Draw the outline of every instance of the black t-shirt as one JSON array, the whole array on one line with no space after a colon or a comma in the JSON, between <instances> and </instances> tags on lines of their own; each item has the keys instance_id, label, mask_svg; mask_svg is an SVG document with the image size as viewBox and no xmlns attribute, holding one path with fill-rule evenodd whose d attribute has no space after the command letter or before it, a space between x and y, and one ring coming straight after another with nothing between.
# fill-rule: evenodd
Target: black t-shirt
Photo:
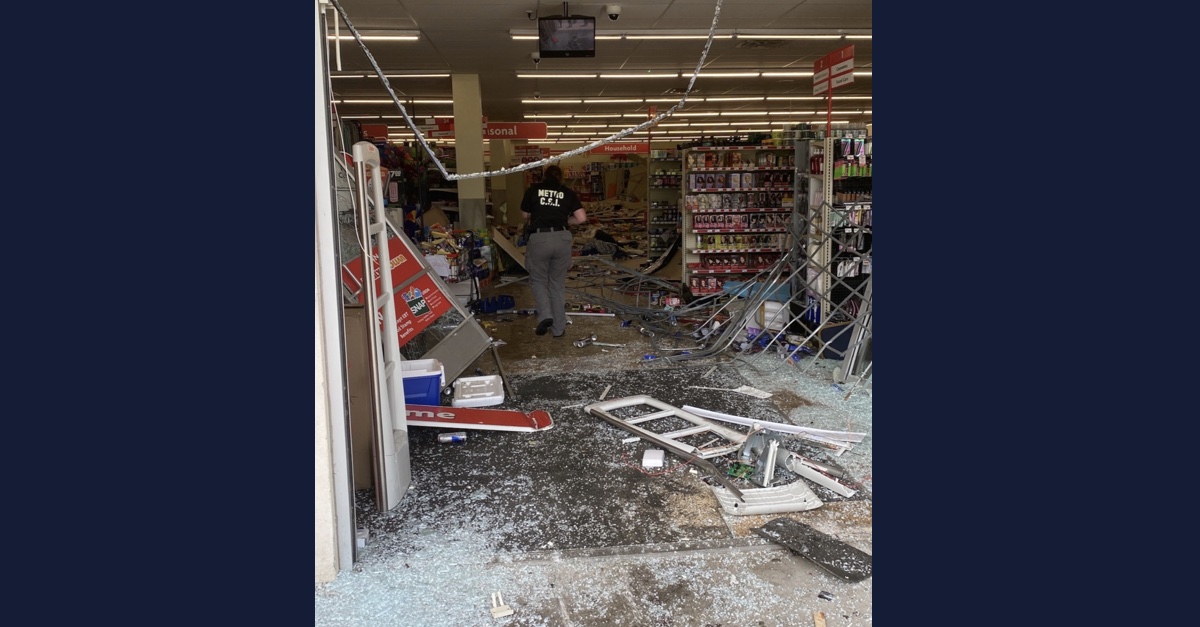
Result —
<instances>
[{"instance_id":1,"label":"black t-shirt","mask_svg":"<svg viewBox=\"0 0 1200 627\"><path fill-rule=\"evenodd\" d=\"M527 189L521 203L521 210L530 214L530 225L534 228L568 227L567 218L582 207L579 197L573 190L555 181L543 181Z\"/></svg>"}]
</instances>

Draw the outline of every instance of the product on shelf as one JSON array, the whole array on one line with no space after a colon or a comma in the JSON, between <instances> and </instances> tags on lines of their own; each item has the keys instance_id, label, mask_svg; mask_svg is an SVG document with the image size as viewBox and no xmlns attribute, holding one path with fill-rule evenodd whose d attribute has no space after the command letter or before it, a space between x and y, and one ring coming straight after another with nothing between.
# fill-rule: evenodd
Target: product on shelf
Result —
<instances>
[{"instance_id":1,"label":"product on shelf","mask_svg":"<svg viewBox=\"0 0 1200 627\"><path fill-rule=\"evenodd\" d=\"M685 284L695 293L710 293L721 290L726 277L743 281L778 262L792 244L790 226L796 207L797 187L795 147L733 144L720 146L695 146L684 149L682 159L684 165L682 223L685 251L682 271Z\"/></svg>"}]
</instances>

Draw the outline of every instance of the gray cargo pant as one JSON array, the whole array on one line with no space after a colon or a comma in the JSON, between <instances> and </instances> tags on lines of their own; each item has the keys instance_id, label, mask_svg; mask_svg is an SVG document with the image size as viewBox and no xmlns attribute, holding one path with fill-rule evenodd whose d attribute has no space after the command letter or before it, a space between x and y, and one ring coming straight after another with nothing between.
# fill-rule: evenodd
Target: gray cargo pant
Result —
<instances>
[{"instance_id":1,"label":"gray cargo pant","mask_svg":"<svg viewBox=\"0 0 1200 627\"><path fill-rule=\"evenodd\" d=\"M565 288L566 278L572 263L572 247L573 235L570 230L552 232L532 233L529 237L525 255L526 269L530 277L530 284L535 300L538 321L549 318L553 320L552 331L553 335L560 336L565 332L567 321L565 309L566 292Z\"/></svg>"}]
</instances>

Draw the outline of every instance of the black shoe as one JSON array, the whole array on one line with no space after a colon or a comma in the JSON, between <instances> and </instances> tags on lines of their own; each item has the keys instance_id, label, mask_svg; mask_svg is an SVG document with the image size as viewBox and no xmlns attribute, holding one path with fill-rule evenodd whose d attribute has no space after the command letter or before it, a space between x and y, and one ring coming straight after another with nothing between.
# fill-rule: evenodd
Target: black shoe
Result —
<instances>
[{"instance_id":1,"label":"black shoe","mask_svg":"<svg viewBox=\"0 0 1200 627\"><path fill-rule=\"evenodd\" d=\"M556 334L552 336L555 338L560 338L564 336L565 334L565 332L561 334Z\"/></svg>"},{"instance_id":2,"label":"black shoe","mask_svg":"<svg viewBox=\"0 0 1200 627\"><path fill-rule=\"evenodd\" d=\"M553 319L542 319L539 323L535 331L537 335L541 336L545 335L550 328L553 324Z\"/></svg>"}]
</instances>

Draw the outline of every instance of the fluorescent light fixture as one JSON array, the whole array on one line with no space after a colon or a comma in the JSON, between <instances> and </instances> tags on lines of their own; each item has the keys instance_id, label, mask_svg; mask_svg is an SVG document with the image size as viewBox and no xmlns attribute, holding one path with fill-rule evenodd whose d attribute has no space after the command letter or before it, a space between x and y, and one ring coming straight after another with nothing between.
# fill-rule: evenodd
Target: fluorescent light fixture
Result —
<instances>
[{"instance_id":1,"label":"fluorescent light fixture","mask_svg":"<svg viewBox=\"0 0 1200 627\"><path fill-rule=\"evenodd\" d=\"M419 31L378 31L368 32L360 31L360 36L363 41L415 41L419 39ZM355 41L354 34L334 35L327 35L327 40L333 41L337 40L346 41Z\"/></svg>"},{"instance_id":2,"label":"fluorescent light fixture","mask_svg":"<svg viewBox=\"0 0 1200 627\"><path fill-rule=\"evenodd\" d=\"M449 73L442 73L438 74L385 74L385 78L447 78L451 76ZM374 75L370 75L370 77L374 77Z\"/></svg>"},{"instance_id":3,"label":"fluorescent light fixture","mask_svg":"<svg viewBox=\"0 0 1200 627\"><path fill-rule=\"evenodd\" d=\"M649 70L645 73L592 73L554 74L518 73L516 78L535 79L549 79L614 78L621 79L644 78L666 78L691 77L691 71L677 71ZM766 71L762 72L702 72L698 78L784 78L788 77L797 78L812 77L813 71ZM389 77L398 76L417 78L436 76L450 76L446 75L388 75ZM873 72L864 70L852 72L856 76L871 77ZM356 78L363 78L363 75L352 75ZM347 77L343 75L334 78Z\"/></svg>"},{"instance_id":4,"label":"fluorescent light fixture","mask_svg":"<svg viewBox=\"0 0 1200 627\"><path fill-rule=\"evenodd\" d=\"M764 111L751 112L733 111L729 111L727 112L720 112L720 116L745 116L754 115L765 116L769 114Z\"/></svg>"},{"instance_id":5,"label":"fluorescent light fixture","mask_svg":"<svg viewBox=\"0 0 1200 627\"><path fill-rule=\"evenodd\" d=\"M675 103L679 101L679 98L648 98L644 100L647 103ZM689 100L703 100L699 99L693 98Z\"/></svg>"},{"instance_id":6,"label":"fluorescent light fixture","mask_svg":"<svg viewBox=\"0 0 1200 627\"><path fill-rule=\"evenodd\" d=\"M747 101L763 101L766 97L707 97L700 99L706 102L724 102Z\"/></svg>"},{"instance_id":7,"label":"fluorescent light fixture","mask_svg":"<svg viewBox=\"0 0 1200 627\"><path fill-rule=\"evenodd\" d=\"M657 72L649 71L645 73L621 74L608 74L600 73L599 78L620 79L655 78L679 78L680 72Z\"/></svg>"},{"instance_id":8,"label":"fluorescent light fixture","mask_svg":"<svg viewBox=\"0 0 1200 627\"><path fill-rule=\"evenodd\" d=\"M578 99L522 99L521 104L582 104L584 100Z\"/></svg>"},{"instance_id":9,"label":"fluorescent light fixture","mask_svg":"<svg viewBox=\"0 0 1200 627\"><path fill-rule=\"evenodd\" d=\"M638 98L633 99L584 99L583 104L596 104L619 103L642 103L644 99Z\"/></svg>"},{"instance_id":10,"label":"fluorescent light fixture","mask_svg":"<svg viewBox=\"0 0 1200 627\"><path fill-rule=\"evenodd\" d=\"M827 98L823 96L768 96L766 100L816 100L823 101ZM835 95L835 99L840 100L871 100L873 96L843 96Z\"/></svg>"},{"instance_id":11,"label":"fluorescent light fixture","mask_svg":"<svg viewBox=\"0 0 1200 627\"><path fill-rule=\"evenodd\" d=\"M799 39L832 40L838 39L871 40L872 36L870 29L840 29L836 32L831 32L827 29L793 29L787 30L757 29L749 31L724 29L719 29L712 35L714 39ZM596 29L596 40L665 40L708 39L709 29L612 30ZM512 29L509 36L514 40L538 40L537 29Z\"/></svg>"},{"instance_id":12,"label":"fluorescent light fixture","mask_svg":"<svg viewBox=\"0 0 1200 627\"><path fill-rule=\"evenodd\" d=\"M868 40L872 39L872 35L836 35L832 34L812 35L773 35L740 33L739 31L739 38L746 39L802 39L823 40L844 39Z\"/></svg>"},{"instance_id":13,"label":"fluorescent light fixture","mask_svg":"<svg viewBox=\"0 0 1200 627\"><path fill-rule=\"evenodd\" d=\"M708 35L706 31L704 34L627 34L619 36L597 34L597 39L616 39L639 40L708 40ZM714 34L712 39L732 39L734 35L728 34Z\"/></svg>"},{"instance_id":14,"label":"fluorescent light fixture","mask_svg":"<svg viewBox=\"0 0 1200 627\"><path fill-rule=\"evenodd\" d=\"M334 101L338 104L391 104L394 102L389 99L347 99ZM453 104L453 100L448 99L444 100L436 99L414 99L401 102L410 102L414 104Z\"/></svg>"},{"instance_id":15,"label":"fluorescent light fixture","mask_svg":"<svg viewBox=\"0 0 1200 627\"><path fill-rule=\"evenodd\" d=\"M613 113L609 114L524 114L525 118L557 119L568 118L620 118L624 114L618 113Z\"/></svg>"},{"instance_id":16,"label":"fluorescent light fixture","mask_svg":"<svg viewBox=\"0 0 1200 627\"><path fill-rule=\"evenodd\" d=\"M583 73L571 74L526 74L518 73L517 78L550 79L570 79L585 78L589 79L598 77L596 73L581 74Z\"/></svg>"}]
</instances>

